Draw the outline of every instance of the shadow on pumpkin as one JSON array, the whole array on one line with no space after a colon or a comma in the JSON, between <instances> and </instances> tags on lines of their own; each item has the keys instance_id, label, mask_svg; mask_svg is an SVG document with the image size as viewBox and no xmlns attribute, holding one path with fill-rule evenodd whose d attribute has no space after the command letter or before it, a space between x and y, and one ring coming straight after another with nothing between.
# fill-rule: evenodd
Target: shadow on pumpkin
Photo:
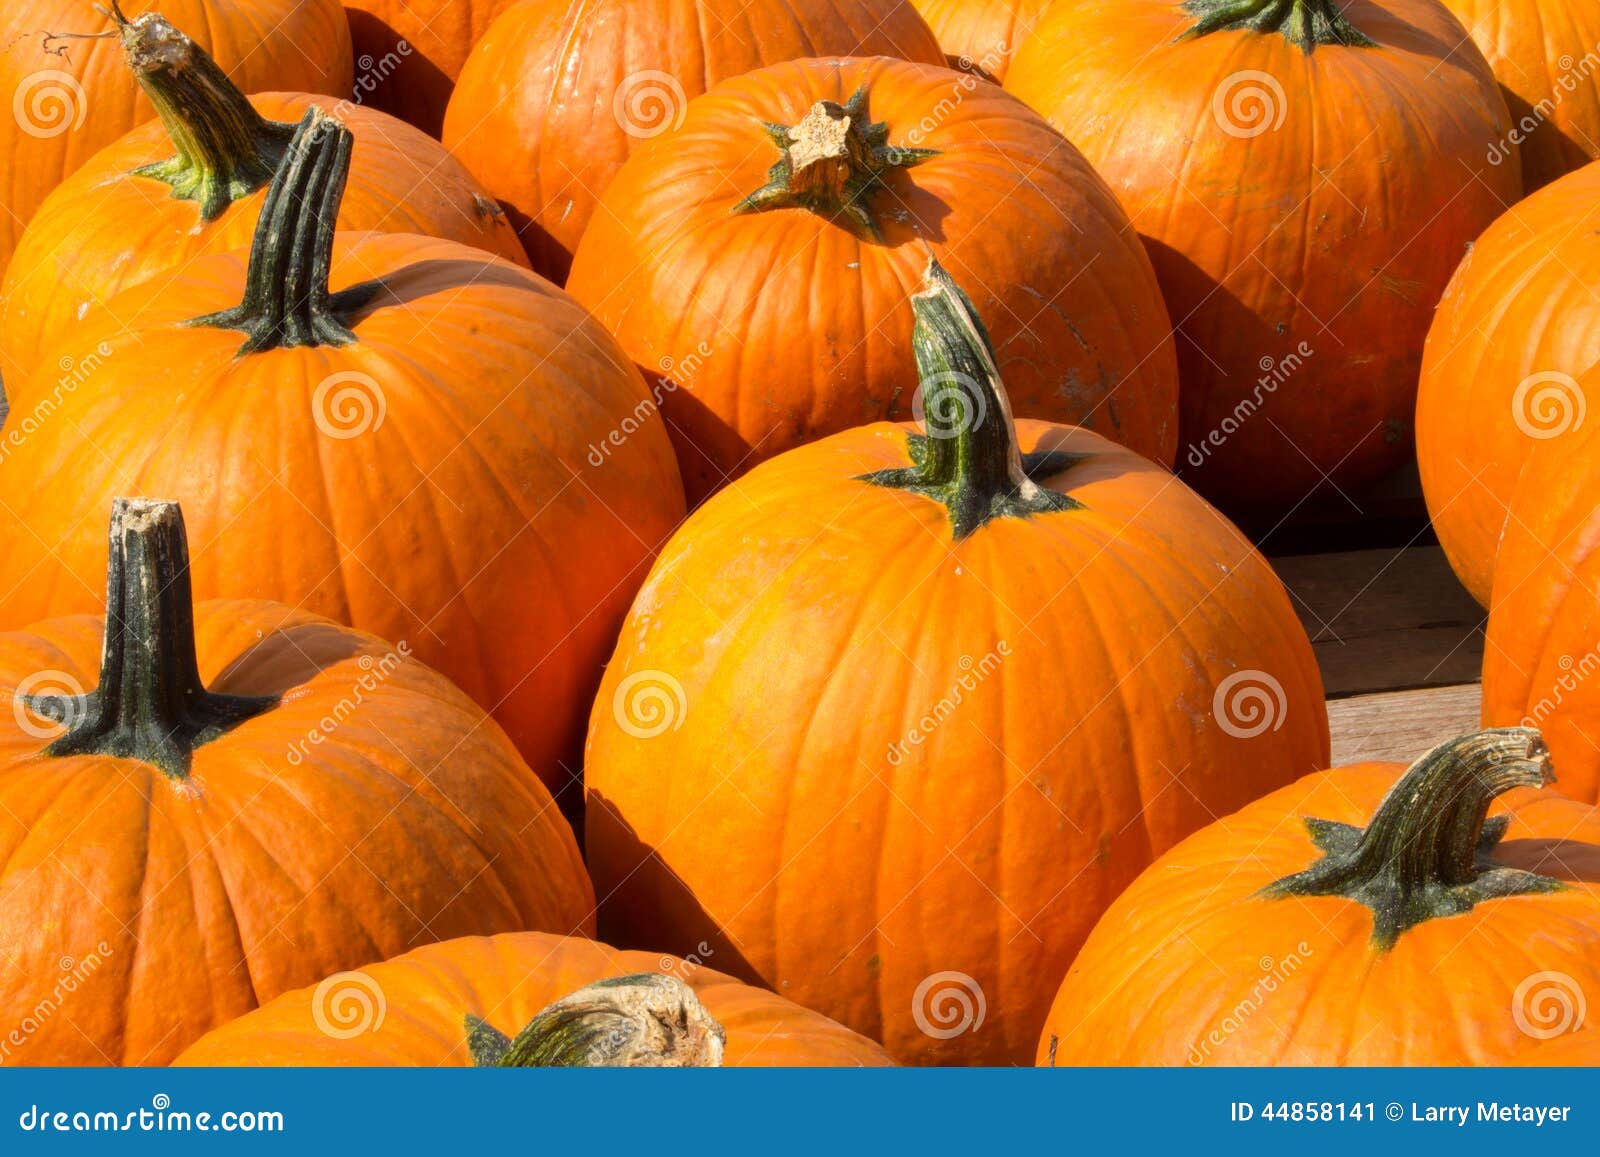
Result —
<instances>
[{"instance_id":1,"label":"shadow on pumpkin","mask_svg":"<svg viewBox=\"0 0 1600 1157\"><path fill-rule=\"evenodd\" d=\"M356 67L351 99L355 103L364 104L410 121L429 135L438 139L442 126L443 113L454 85L453 79L419 51L408 38L375 15L349 5L345 8L353 44Z\"/></svg>"},{"instance_id":2,"label":"shadow on pumpkin","mask_svg":"<svg viewBox=\"0 0 1600 1157\"><path fill-rule=\"evenodd\" d=\"M525 288L528 283L528 271L490 258L486 255L483 261L467 259L433 259L413 262L369 282L361 282L342 288L334 294L335 299L348 295L342 312L352 328L379 310L410 304L433 295L473 287Z\"/></svg>"},{"instance_id":3,"label":"shadow on pumpkin","mask_svg":"<svg viewBox=\"0 0 1600 1157\"><path fill-rule=\"evenodd\" d=\"M761 987L771 988L699 903L690 888L661 857L658 851L640 841L632 827L603 795L594 792L586 798L589 834L604 844L608 858L623 866L629 904L648 911L648 919L657 926L674 929L674 935L651 936L637 932L638 920L627 920L620 911L617 891L598 895L598 939L617 947L670 953Z\"/></svg>"},{"instance_id":4,"label":"shadow on pumpkin","mask_svg":"<svg viewBox=\"0 0 1600 1157\"><path fill-rule=\"evenodd\" d=\"M1534 167L1539 173L1548 174L1547 179L1525 186L1525 195L1530 195L1556 178L1557 172L1569 172L1587 165L1594 159L1582 143L1564 131L1550 117L1550 109L1543 112L1507 88L1501 87L1511 114L1513 126L1521 136L1520 146L1525 176L1527 176L1530 153L1534 160ZM1502 154L1509 148L1507 142L1500 142Z\"/></svg>"},{"instance_id":5,"label":"shadow on pumpkin","mask_svg":"<svg viewBox=\"0 0 1600 1157\"><path fill-rule=\"evenodd\" d=\"M345 627L329 622L297 624L264 636L226 665L209 683L211 691L231 694L279 696L313 678L322 671L348 660L362 651L364 641Z\"/></svg>"},{"instance_id":6,"label":"shadow on pumpkin","mask_svg":"<svg viewBox=\"0 0 1600 1157\"><path fill-rule=\"evenodd\" d=\"M1575 840L1541 838L1506 839L1496 847L1493 857L1496 862L1532 871L1568 883L1600 883L1600 846Z\"/></svg>"}]
</instances>

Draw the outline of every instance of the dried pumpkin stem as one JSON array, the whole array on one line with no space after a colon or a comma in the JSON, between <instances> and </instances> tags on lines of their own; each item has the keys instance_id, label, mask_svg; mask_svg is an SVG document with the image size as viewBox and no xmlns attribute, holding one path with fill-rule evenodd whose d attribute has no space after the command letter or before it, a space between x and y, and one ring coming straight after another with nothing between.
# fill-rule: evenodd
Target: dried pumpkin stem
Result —
<instances>
[{"instance_id":1,"label":"dried pumpkin stem","mask_svg":"<svg viewBox=\"0 0 1600 1157\"><path fill-rule=\"evenodd\" d=\"M333 294L329 287L337 215L349 172L353 137L344 125L315 107L307 110L268 189L252 243L243 301L239 306L192 320L189 324L241 330L249 336L238 352L242 355L278 348L350 344L358 340L346 323L348 315L371 299L378 287L373 281Z\"/></svg>"},{"instance_id":2,"label":"dried pumpkin stem","mask_svg":"<svg viewBox=\"0 0 1600 1157\"><path fill-rule=\"evenodd\" d=\"M134 77L155 108L176 151L175 157L136 168L134 174L168 184L175 198L197 202L203 221L213 220L238 199L269 183L294 133L294 126L264 119L206 51L157 13L147 13L130 22L117 11L116 18L126 60Z\"/></svg>"},{"instance_id":3,"label":"dried pumpkin stem","mask_svg":"<svg viewBox=\"0 0 1600 1157\"><path fill-rule=\"evenodd\" d=\"M25 705L38 714L67 725L67 731L44 750L51 756L98 754L146 760L174 779L187 776L193 750L277 704L275 697L249 697L212 693L205 688L198 670L187 544L181 511L175 502L121 498L114 500L111 518L106 617L99 686L85 695L28 696Z\"/></svg>"},{"instance_id":4,"label":"dried pumpkin stem","mask_svg":"<svg viewBox=\"0 0 1600 1157\"><path fill-rule=\"evenodd\" d=\"M845 219L871 240L881 240L880 228L869 206L871 194L891 171L916 165L938 154L933 150L889 145L887 124L870 122L867 87L861 87L844 106L827 100L816 103L795 127L768 123L764 128L781 153L780 159L769 169L767 183L734 206L735 214L800 207L830 219Z\"/></svg>"},{"instance_id":5,"label":"dried pumpkin stem","mask_svg":"<svg viewBox=\"0 0 1600 1157\"><path fill-rule=\"evenodd\" d=\"M957 540L999 517L1021 517L1082 508L1076 500L1038 485L1031 476L1059 472L1081 456L1054 452L1023 457L1017 444L1012 416L989 337L970 299L935 259L930 258L925 287L911 297L914 314L913 346L920 377L920 396L925 435L907 438L913 466L863 475L861 481L922 494L946 505Z\"/></svg>"},{"instance_id":6,"label":"dried pumpkin stem","mask_svg":"<svg viewBox=\"0 0 1600 1157\"><path fill-rule=\"evenodd\" d=\"M499 1067L720 1067L727 1037L722 1026L709 1015L692 988L677 978L663 974L648 973L601 980L545 1007L515 1038L509 1038L476 1016L466 1017L469 1049L476 1065Z\"/></svg>"},{"instance_id":7,"label":"dried pumpkin stem","mask_svg":"<svg viewBox=\"0 0 1600 1157\"><path fill-rule=\"evenodd\" d=\"M1491 855L1506 832L1510 817L1485 818L1493 799L1518 786L1543 786L1552 780L1548 751L1539 732L1525 727L1483 730L1436 747L1413 764L1384 799L1365 830L1320 819L1306 819L1307 828L1324 857L1304 871L1268 885L1265 896L1342 896L1368 905L1374 915L1373 943L1386 950L1407 930L1427 920L1466 912L1485 899L1563 889L1556 879L1496 864Z\"/></svg>"},{"instance_id":8,"label":"dried pumpkin stem","mask_svg":"<svg viewBox=\"0 0 1600 1157\"><path fill-rule=\"evenodd\" d=\"M1374 42L1349 23L1338 0L1186 0L1185 10L1199 20L1180 39L1202 36L1221 30L1248 30L1265 33L1277 32L1309 54L1319 46L1375 47Z\"/></svg>"}]
</instances>

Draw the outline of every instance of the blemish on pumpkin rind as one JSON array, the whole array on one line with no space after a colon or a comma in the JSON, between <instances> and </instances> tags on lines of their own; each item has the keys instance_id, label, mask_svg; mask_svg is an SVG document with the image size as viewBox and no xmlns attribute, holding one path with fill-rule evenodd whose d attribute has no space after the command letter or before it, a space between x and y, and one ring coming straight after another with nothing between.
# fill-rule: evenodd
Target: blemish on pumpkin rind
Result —
<instances>
[{"instance_id":1,"label":"blemish on pumpkin rind","mask_svg":"<svg viewBox=\"0 0 1600 1157\"><path fill-rule=\"evenodd\" d=\"M1100 835L1096 848L1095 857L1097 866L1103 868L1109 865L1111 857L1112 836L1109 832L1105 832Z\"/></svg>"}]
</instances>

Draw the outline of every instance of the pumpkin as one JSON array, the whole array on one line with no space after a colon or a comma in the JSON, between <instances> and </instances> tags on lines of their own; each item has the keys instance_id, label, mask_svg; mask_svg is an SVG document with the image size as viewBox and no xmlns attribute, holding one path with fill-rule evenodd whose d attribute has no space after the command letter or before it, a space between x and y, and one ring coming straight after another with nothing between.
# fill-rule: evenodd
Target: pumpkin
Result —
<instances>
[{"instance_id":1,"label":"pumpkin","mask_svg":"<svg viewBox=\"0 0 1600 1157\"><path fill-rule=\"evenodd\" d=\"M1536 726L1544 733L1560 776L1555 787L1565 794L1590 803L1600 802L1600 667L1600 564L1595 548L1600 539L1600 514L1595 505L1600 481L1600 435L1592 421L1530 453L1511 498L1494 581L1495 594L1485 638L1482 717L1487 726ZM1576 380L1577 396L1600 397L1599 369Z\"/></svg>"},{"instance_id":2,"label":"pumpkin","mask_svg":"<svg viewBox=\"0 0 1600 1157\"><path fill-rule=\"evenodd\" d=\"M356 64L354 95L357 101L398 117L437 138L451 91L471 50L493 21L516 0L452 0L424 4L414 0L348 0L346 7Z\"/></svg>"},{"instance_id":3,"label":"pumpkin","mask_svg":"<svg viewBox=\"0 0 1600 1157\"><path fill-rule=\"evenodd\" d=\"M547 793L499 729L457 689L397 646L281 604L247 600L193 603L183 520L175 503L127 498L112 505L106 617L68 616L0 635L0 685L12 707L0 721L0 935L8 962L0 977L0 1012L14 1029L2 1059L21 1064L164 1064L199 1036L289 989L439 938L532 928L568 932L591 927L592 893L574 840Z\"/></svg>"},{"instance_id":4,"label":"pumpkin","mask_svg":"<svg viewBox=\"0 0 1600 1157\"><path fill-rule=\"evenodd\" d=\"M1030 36L1052 0L916 0L916 7L936 36L951 66L972 72L996 83L1002 83L1011 59L1019 47Z\"/></svg>"},{"instance_id":5,"label":"pumpkin","mask_svg":"<svg viewBox=\"0 0 1600 1157\"><path fill-rule=\"evenodd\" d=\"M681 953L704 941L723 966L881 1041L900 1062L1015 1064L1030 1059L1055 984L1103 908L1158 853L1209 820L1325 761L1329 736L1319 676L1308 641L1276 577L1243 536L1163 469L1088 431L1030 420L1013 425L990 343L968 298L936 263L913 303L927 430L879 422L774 457L704 504L664 548L625 625L592 714L585 764L587 849L606 939Z\"/></svg>"},{"instance_id":6,"label":"pumpkin","mask_svg":"<svg viewBox=\"0 0 1600 1157\"><path fill-rule=\"evenodd\" d=\"M636 372L612 339L578 304L537 276L458 243L398 234L335 234L333 226L353 141L348 130L313 107L264 201L252 252L195 259L168 279L130 289L43 357L6 429L0 625L98 608L90 588L93 512L131 482L188 503L201 597L270 597L409 644L494 714L535 769L555 788L565 788L578 764L585 720L603 663L648 560L682 515L683 499L671 447ZM261 542L291 544L263 558Z\"/></svg>"},{"instance_id":7,"label":"pumpkin","mask_svg":"<svg viewBox=\"0 0 1600 1157\"><path fill-rule=\"evenodd\" d=\"M308 105L334 103L308 94L262 94L247 99L196 43L154 14L123 37L130 68L164 120L143 125L97 154L46 198L19 244L0 293L0 364L11 377L30 369L37 354L119 291L179 267L195 256L248 247L265 189ZM339 114L358 141L337 224L340 229L414 233L459 240L525 266L527 261L505 215L442 146L390 116L345 102Z\"/></svg>"},{"instance_id":8,"label":"pumpkin","mask_svg":"<svg viewBox=\"0 0 1600 1157\"><path fill-rule=\"evenodd\" d=\"M643 145L611 183L575 257L567 288L611 330L647 376L653 374L692 504L757 462L810 440L875 420L912 417L918 388L906 301L919 283L930 250L980 295L980 308L992 319L1000 369L1019 414L1086 425L1169 465L1176 441L1177 374L1169 320L1147 256L1116 200L1078 153L1039 117L994 86L933 66L876 58L790 61L725 82L692 103L680 130Z\"/></svg>"},{"instance_id":9,"label":"pumpkin","mask_svg":"<svg viewBox=\"0 0 1600 1157\"><path fill-rule=\"evenodd\" d=\"M1574 998L1570 991L1557 989L1548 993L1544 1007L1546 1015L1557 1017L1556 1023L1548 1027L1541 1026L1535 1030L1541 1042L1517 1057L1512 1063L1519 1066L1562 1067L1600 1067L1600 1029L1573 1031L1560 1029L1559 1025L1566 1009L1574 1006ZM1546 1035L1554 1028L1554 1035Z\"/></svg>"},{"instance_id":10,"label":"pumpkin","mask_svg":"<svg viewBox=\"0 0 1600 1157\"><path fill-rule=\"evenodd\" d=\"M881 1066L892 1063L879 1046L818 1014L705 966L699 959L619 950L593 940L527 932L461 939L436 944L284 996L199 1040L175 1062L187 1066L440 1066L558 1064L575 1065ZM574 1037L586 1044L596 1038L623 1046L620 1051L570 1048Z\"/></svg>"},{"instance_id":11,"label":"pumpkin","mask_svg":"<svg viewBox=\"0 0 1600 1157\"><path fill-rule=\"evenodd\" d=\"M447 108L442 140L506 206L535 268L558 282L564 281L578 242L609 182L640 143L678 127L689 100L719 81L783 60L836 53L864 56L885 55L942 64L938 43L907 0L606 0L522 0L498 18L468 58Z\"/></svg>"},{"instance_id":12,"label":"pumpkin","mask_svg":"<svg viewBox=\"0 0 1600 1157\"><path fill-rule=\"evenodd\" d=\"M99 34L107 18L123 37L137 33L158 3L164 17L179 27L193 29L200 44L242 91L250 92L271 88L339 95L349 92L352 75L348 27L338 0L128 0L125 11L113 0L110 14L82 0L8 0L0 9L0 92L10 94L13 116L0 117L0 156L6 158L6 176L0 183L0 273L5 269L25 225L53 188L101 149L157 112L128 79L120 46L105 38L69 38L62 34Z\"/></svg>"},{"instance_id":13,"label":"pumpkin","mask_svg":"<svg viewBox=\"0 0 1600 1157\"><path fill-rule=\"evenodd\" d=\"M1600 157L1600 9L1590 0L1442 0L1472 35L1500 82L1515 124L1510 142L1517 150L1501 145L1493 159L1510 161L1519 152L1526 189L1533 190Z\"/></svg>"},{"instance_id":14,"label":"pumpkin","mask_svg":"<svg viewBox=\"0 0 1600 1157\"><path fill-rule=\"evenodd\" d=\"M1058 1065L1304 1065L1427 1066L1506 1063L1530 1044L1529 1026L1544 1016L1534 990L1548 979L1594 993L1600 977L1600 812L1540 788L1550 775L1550 760L1536 730L1513 728L1476 733L1442 744L1411 765L1363 764L1307 776L1197 833L1159 859L1109 908L1063 981L1039 1044L1038 1061ZM1514 789L1494 818L1485 818L1496 798Z\"/></svg>"},{"instance_id":15,"label":"pumpkin","mask_svg":"<svg viewBox=\"0 0 1600 1157\"><path fill-rule=\"evenodd\" d=\"M1510 128L1504 101L1482 56L1434 0L1299 0L1131 0L1111 5L1068 0L1054 5L1013 59L1005 86L1055 123L1106 179L1144 235L1180 337L1180 475L1209 497L1253 521L1279 516L1304 502L1358 491L1410 458L1421 345L1435 305L1467 246L1521 191L1516 165L1491 165L1486 153Z\"/></svg>"},{"instance_id":16,"label":"pumpkin","mask_svg":"<svg viewBox=\"0 0 1600 1157\"><path fill-rule=\"evenodd\" d=\"M1513 206L1478 239L1450 282L1427 338L1417 404L1417 447L1420 475L1434 529L1455 572L1480 603L1490 607L1495 567L1508 526L1506 513L1527 459L1535 452L1561 454L1583 423L1589 402L1578 390L1577 377L1600 359L1600 304L1592 289L1600 280L1600 166L1598 162L1560 179Z\"/></svg>"}]
</instances>

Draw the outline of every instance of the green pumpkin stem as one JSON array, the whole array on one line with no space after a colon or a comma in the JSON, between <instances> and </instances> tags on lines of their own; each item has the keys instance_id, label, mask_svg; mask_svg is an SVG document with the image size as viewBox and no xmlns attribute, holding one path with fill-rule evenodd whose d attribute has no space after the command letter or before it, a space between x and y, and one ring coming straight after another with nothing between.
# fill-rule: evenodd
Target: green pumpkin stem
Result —
<instances>
[{"instance_id":1,"label":"green pumpkin stem","mask_svg":"<svg viewBox=\"0 0 1600 1157\"><path fill-rule=\"evenodd\" d=\"M780 158L769 170L767 183L733 207L736 214L787 208L803 208L831 220L845 219L871 240L881 241L881 231L869 205L870 195L891 171L916 165L938 154L933 150L889 145L887 124L870 122L867 87L861 87L844 106L824 99L813 106L795 127L768 123L764 127L781 154Z\"/></svg>"},{"instance_id":2,"label":"green pumpkin stem","mask_svg":"<svg viewBox=\"0 0 1600 1157\"><path fill-rule=\"evenodd\" d=\"M348 345L358 340L347 324L348 317L371 299L379 286L373 281L333 294L329 286L337 217L349 171L353 139L346 126L314 106L300 122L265 197L249 257L244 298L239 306L191 320L191 325L241 330L248 335L239 355L279 348Z\"/></svg>"},{"instance_id":3,"label":"green pumpkin stem","mask_svg":"<svg viewBox=\"0 0 1600 1157\"><path fill-rule=\"evenodd\" d=\"M47 756L103 755L144 760L176 780L187 777L193 750L276 705L275 697L249 697L212 693L205 688L198 671L187 543L181 511L175 502L120 498L114 501L111 515L107 602L99 686L85 694L28 696L23 701L34 713L66 725L68 730L45 748Z\"/></svg>"},{"instance_id":4,"label":"green pumpkin stem","mask_svg":"<svg viewBox=\"0 0 1600 1157\"><path fill-rule=\"evenodd\" d=\"M1199 37L1221 30L1249 30L1264 33L1277 32L1309 54L1319 46L1375 47L1375 43L1349 23L1338 0L1187 0L1183 8L1198 20L1180 39Z\"/></svg>"},{"instance_id":5,"label":"green pumpkin stem","mask_svg":"<svg viewBox=\"0 0 1600 1157\"><path fill-rule=\"evenodd\" d=\"M1019 517L1080 509L1082 505L1068 496L1040 486L1032 478L1062 471L1082 456L1055 452L1021 456L1008 400L996 363L991 340L969 297L931 256L924 288L911 297L914 315L913 348L919 372L922 415L926 435L908 437L908 450L914 465L860 476L861 482L923 494L947 506L955 539L960 540L997 517Z\"/></svg>"},{"instance_id":6,"label":"green pumpkin stem","mask_svg":"<svg viewBox=\"0 0 1600 1157\"><path fill-rule=\"evenodd\" d=\"M1496 864L1491 855L1506 832L1510 817L1485 818L1492 800L1515 787L1547 785L1552 779L1548 751L1538 730L1504 727L1470 734L1434 748L1413 764L1383 800L1366 829L1309 817L1305 822L1314 842L1325 855L1308 869L1267 886L1264 896L1341 896L1365 904L1373 913L1372 943L1386 951L1407 930L1427 920L1466 912L1485 899L1561 890L1565 885L1553 878Z\"/></svg>"},{"instance_id":7,"label":"green pumpkin stem","mask_svg":"<svg viewBox=\"0 0 1600 1157\"><path fill-rule=\"evenodd\" d=\"M147 13L130 22L117 10L113 9L126 59L133 76L156 110L176 151L175 157L136 168L134 174L168 184L175 198L197 202L202 221L212 221L234 202L270 182L294 133L294 126L264 119L205 50L157 13Z\"/></svg>"},{"instance_id":8,"label":"green pumpkin stem","mask_svg":"<svg viewBox=\"0 0 1600 1157\"><path fill-rule=\"evenodd\" d=\"M476 1015L465 1018L469 1049L476 1065L487 1067L720 1067L727 1037L722 1026L709 1015L692 988L678 978L654 972L603 980L587 986L543 1009L515 1038L508 1038Z\"/></svg>"}]
</instances>

